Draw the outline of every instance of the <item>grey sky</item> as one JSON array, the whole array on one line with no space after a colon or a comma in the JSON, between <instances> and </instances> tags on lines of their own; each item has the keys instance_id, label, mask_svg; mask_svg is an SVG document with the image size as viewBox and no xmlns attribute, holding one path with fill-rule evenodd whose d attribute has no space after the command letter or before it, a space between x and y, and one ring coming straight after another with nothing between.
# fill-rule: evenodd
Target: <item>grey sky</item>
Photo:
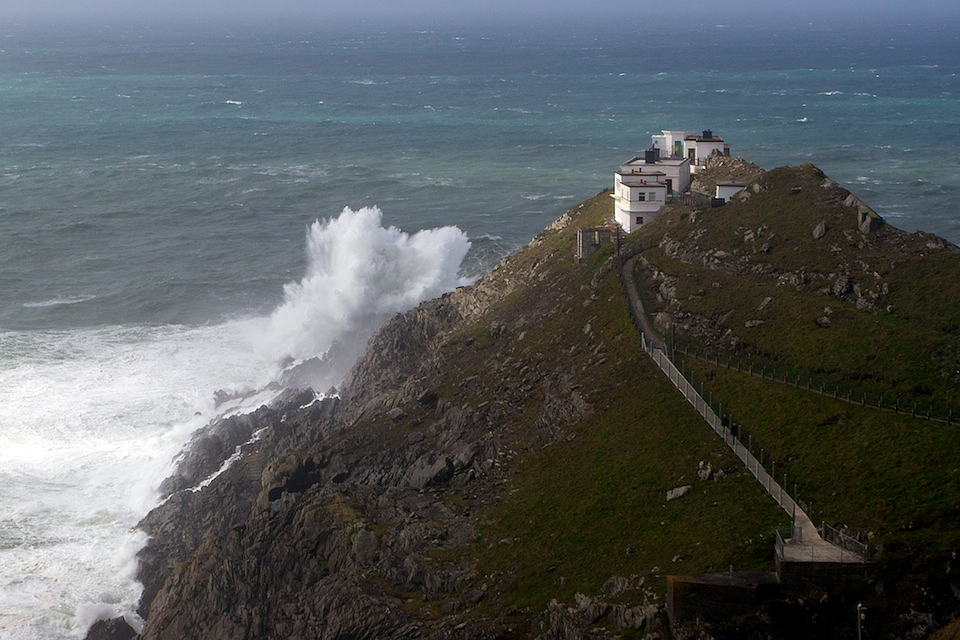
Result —
<instances>
[{"instance_id":1,"label":"grey sky","mask_svg":"<svg viewBox=\"0 0 960 640\"><path fill-rule=\"evenodd\" d=\"M65 22L75 20L175 19L235 19L257 17L279 19L298 17L313 19L346 16L373 21L401 17L420 19L438 18L449 19L493 18L515 16L542 17L554 20L570 17L590 16L639 22L664 13L663 3L616 0L289 0L4 0L0 6L0 19L14 19L40 17ZM773 18L782 13L826 19L860 13L865 17L892 16L921 20L937 16L951 18L960 16L955 0L915 0L909 3L886 0L806 0L800 3L787 3L780 0L691 0L681 5L672 5L665 13L681 11L683 16L736 20L745 17L754 19Z\"/></svg>"}]
</instances>

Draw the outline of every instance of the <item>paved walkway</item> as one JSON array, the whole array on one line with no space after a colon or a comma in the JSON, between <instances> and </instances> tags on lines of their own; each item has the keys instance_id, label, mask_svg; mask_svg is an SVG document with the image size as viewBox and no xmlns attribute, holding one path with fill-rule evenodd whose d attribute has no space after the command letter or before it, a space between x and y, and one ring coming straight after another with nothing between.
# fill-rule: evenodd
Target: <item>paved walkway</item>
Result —
<instances>
[{"instance_id":1,"label":"paved walkway","mask_svg":"<svg viewBox=\"0 0 960 640\"><path fill-rule=\"evenodd\" d=\"M627 297L642 334L644 349L671 382L731 449L764 488L793 519L793 533L777 550L785 561L812 562L864 562L863 558L853 552L824 540L818 529L792 496L766 470L743 443L723 425L723 421L701 395L680 372L667 355L664 341L654 329L643 307L634 278L634 267L638 256L633 256L621 266L621 275Z\"/></svg>"}]
</instances>

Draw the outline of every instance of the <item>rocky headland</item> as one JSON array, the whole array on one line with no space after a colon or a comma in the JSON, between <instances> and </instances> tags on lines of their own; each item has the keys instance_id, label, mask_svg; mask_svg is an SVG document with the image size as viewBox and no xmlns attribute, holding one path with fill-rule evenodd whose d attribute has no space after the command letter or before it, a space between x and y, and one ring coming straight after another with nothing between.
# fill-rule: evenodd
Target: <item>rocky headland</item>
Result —
<instances>
[{"instance_id":1,"label":"rocky headland","mask_svg":"<svg viewBox=\"0 0 960 640\"><path fill-rule=\"evenodd\" d=\"M375 335L336 396L319 400L312 389L292 389L252 414L219 420L195 435L174 474L162 485L163 501L139 525L151 538L139 555L144 626L138 634L120 620L98 623L88 638L183 639L326 638L566 638L671 637L663 593L667 574L772 568L774 532L790 522L647 360L627 309L612 246L579 263L574 257L575 231L609 216L609 194L604 192L572 209L480 281L395 316ZM942 290L960 270L956 247L927 234L908 234L892 228L812 166L760 172L742 161L727 167L751 184L733 203L715 211L678 205L626 241L623 255L639 255L644 294L661 327L710 348L760 356L845 379L858 375L892 393L915 388L946 403L959 382L945 372L958 364L951 303L925 304L916 269ZM884 635L924 634L947 623L960 608L953 577L960 491L952 461L948 469L918 483L912 465L840 492L808 473L817 497L835 518L866 530L885 551L864 597L889 608L882 616ZM844 600L815 592L758 611L755 619L710 627L713 637L851 637ZM767 436L791 470L819 465L816 445L794 443L785 430L782 444ZM918 376L913 366L889 368L916 340L934 350L938 372ZM915 330L893 356L869 357L876 335ZM877 455L897 444L876 437L850 456ZM932 436L896 458L929 456L941 441ZM830 408L838 416L829 429L860 428L856 414ZM748 417L764 402L748 394L737 411ZM704 371L719 393L737 384ZM878 516L874 520L848 504L860 500ZM824 348L844 352L821 360L810 354ZM936 501L921 499L935 484L944 490ZM938 325L928 331L914 328L932 317ZM233 464L205 483L232 456ZM719 167L710 180L727 180Z\"/></svg>"}]
</instances>

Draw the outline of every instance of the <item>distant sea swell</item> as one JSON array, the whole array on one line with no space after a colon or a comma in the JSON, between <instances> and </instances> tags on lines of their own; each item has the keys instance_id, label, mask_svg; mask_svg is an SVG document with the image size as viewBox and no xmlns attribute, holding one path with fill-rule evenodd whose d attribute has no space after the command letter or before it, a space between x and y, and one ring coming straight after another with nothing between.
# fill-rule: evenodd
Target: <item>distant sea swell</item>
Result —
<instances>
[{"instance_id":1,"label":"distant sea swell","mask_svg":"<svg viewBox=\"0 0 960 640\"><path fill-rule=\"evenodd\" d=\"M575 203L609 185L615 165L642 150L659 128L712 128L740 154L766 167L812 161L900 227L926 229L960 241L960 127L956 127L960 47L952 25L719 26L690 20L682 30L605 29L482 31L471 29L213 29L171 32L121 28L67 31L4 27L0 62L0 330L0 635L16 639L78 637L95 617L132 610L138 595L130 560L140 540L130 529L155 498L153 492L188 433L215 415L216 389L257 389L277 377L282 361L307 359L380 317L477 276ZM451 225L456 228L416 236L418 230Z\"/></svg>"}]
</instances>

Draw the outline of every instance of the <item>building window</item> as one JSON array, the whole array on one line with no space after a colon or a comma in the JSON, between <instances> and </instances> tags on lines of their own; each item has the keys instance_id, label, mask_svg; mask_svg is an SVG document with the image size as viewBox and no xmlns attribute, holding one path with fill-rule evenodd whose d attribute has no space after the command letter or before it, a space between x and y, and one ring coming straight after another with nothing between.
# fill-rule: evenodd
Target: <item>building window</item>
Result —
<instances>
[{"instance_id":1,"label":"building window","mask_svg":"<svg viewBox=\"0 0 960 640\"><path fill-rule=\"evenodd\" d=\"M639 192L638 195L638 201L645 201L646 195L644 192Z\"/></svg>"},{"instance_id":2,"label":"building window","mask_svg":"<svg viewBox=\"0 0 960 640\"><path fill-rule=\"evenodd\" d=\"M653 201L657 200L656 199L656 193L654 192L649 192L647 196L648 200Z\"/></svg>"},{"instance_id":3,"label":"building window","mask_svg":"<svg viewBox=\"0 0 960 640\"><path fill-rule=\"evenodd\" d=\"M641 216L637 216L636 219L636 225L642 225L643 223L643 217Z\"/></svg>"}]
</instances>

